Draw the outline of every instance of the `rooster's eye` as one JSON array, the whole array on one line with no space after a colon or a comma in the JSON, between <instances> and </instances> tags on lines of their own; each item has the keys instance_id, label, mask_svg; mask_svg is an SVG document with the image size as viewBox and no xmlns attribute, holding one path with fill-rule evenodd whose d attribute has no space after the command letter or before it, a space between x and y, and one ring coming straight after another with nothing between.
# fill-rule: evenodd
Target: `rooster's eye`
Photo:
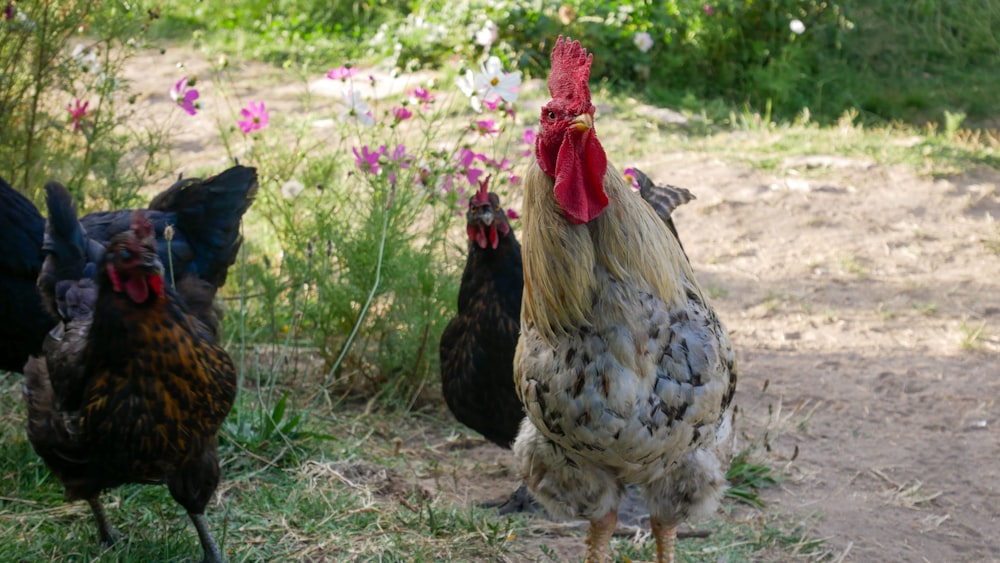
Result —
<instances>
[{"instance_id":1,"label":"rooster's eye","mask_svg":"<svg viewBox=\"0 0 1000 563\"><path fill-rule=\"evenodd\" d=\"M555 114L553 111L549 111L548 114L548 118L551 119L555 119Z\"/></svg>"}]
</instances>

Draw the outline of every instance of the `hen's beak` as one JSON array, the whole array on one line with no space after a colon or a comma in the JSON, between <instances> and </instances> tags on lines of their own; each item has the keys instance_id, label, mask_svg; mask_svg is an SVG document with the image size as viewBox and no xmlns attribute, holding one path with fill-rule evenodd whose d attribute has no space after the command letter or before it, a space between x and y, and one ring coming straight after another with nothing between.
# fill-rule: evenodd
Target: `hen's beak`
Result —
<instances>
[{"instance_id":1,"label":"hen's beak","mask_svg":"<svg viewBox=\"0 0 1000 563\"><path fill-rule=\"evenodd\" d=\"M579 132L583 132L593 128L593 118L589 113L585 113L576 117L570 122L572 127Z\"/></svg>"},{"instance_id":2,"label":"hen's beak","mask_svg":"<svg viewBox=\"0 0 1000 563\"><path fill-rule=\"evenodd\" d=\"M492 225L494 219L494 215L492 211L488 209L481 212L479 217L482 222L487 226Z\"/></svg>"}]
</instances>

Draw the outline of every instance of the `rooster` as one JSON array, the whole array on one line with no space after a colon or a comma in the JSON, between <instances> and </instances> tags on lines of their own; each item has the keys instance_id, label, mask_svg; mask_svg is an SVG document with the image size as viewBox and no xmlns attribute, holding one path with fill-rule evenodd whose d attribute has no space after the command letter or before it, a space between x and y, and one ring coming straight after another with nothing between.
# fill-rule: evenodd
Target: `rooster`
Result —
<instances>
[{"instance_id":1,"label":"rooster","mask_svg":"<svg viewBox=\"0 0 1000 563\"><path fill-rule=\"evenodd\" d=\"M525 415L515 390L513 375L513 360L518 339L523 281L521 249L497 194L488 192L488 177L469 201L466 230L469 240L469 248L460 286L457 312L443 332L439 345L442 391L449 409L458 420L501 448L510 449ZM634 169L640 196L647 201L672 232L676 232L671 216L673 209L693 199L693 195L684 188L656 185L640 170ZM536 511L538 506L523 483L506 500L486 503L486 507L497 507L500 514Z\"/></svg>"},{"instance_id":2,"label":"rooster","mask_svg":"<svg viewBox=\"0 0 1000 563\"><path fill-rule=\"evenodd\" d=\"M240 225L243 216L253 201L258 187L256 169L237 165L207 179L184 177L151 201L147 215L153 224L157 240L157 251L167 270L167 283L209 284L216 289L224 284L228 268L235 261L240 242ZM0 179L0 232L8 246L0 261L0 332L6 344L0 354L0 369L21 372L29 354L39 353L46 333L64 316L56 309L53 272L47 272L39 279L43 258L42 250L45 221L34 205ZM113 235L130 229L132 209L91 213L80 219L86 238L84 252L89 262L97 263ZM173 239L168 243L164 234L168 226L173 226ZM41 297L35 287L37 282L41 287ZM64 277L62 286L69 287Z\"/></svg>"},{"instance_id":3,"label":"rooster","mask_svg":"<svg viewBox=\"0 0 1000 563\"><path fill-rule=\"evenodd\" d=\"M179 294L206 307L215 288L209 281L193 279L179 283L176 291L167 281L148 211L133 211L129 227L113 235L95 264L92 244L77 218L68 191L54 182L46 186L49 215L45 243L46 257L38 285L63 319L44 341L44 356L32 356L25 365L24 395L27 406L27 434L32 446L65 487L67 500L85 499L93 511L102 544L111 545L121 536L110 523L99 497L102 491L127 483L166 483L173 498L185 508L200 538L205 562L221 563L223 556L206 524L203 511L218 485L217 432L232 407L236 393L236 370L230 357L216 341L217 318L202 308L203 323Z\"/></svg>"},{"instance_id":4,"label":"rooster","mask_svg":"<svg viewBox=\"0 0 1000 563\"><path fill-rule=\"evenodd\" d=\"M548 83L552 99L541 109L541 131L536 139L535 158L524 180L524 290L520 337L515 356L515 386L527 414L513 448L527 486L545 509L557 516L588 519L587 562L604 562L610 558L610 538L617 520L617 509L626 485L638 486L648 506L658 562L675 561L676 526L688 517L712 513L726 487L725 475L731 446L732 404L736 381L736 364L728 336L698 284L678 240L648 204L635 197L625 179L608 161L596 134L588 82L592 57L579 43L560 37L553 49Z\"/></svg>"}]
</instances>

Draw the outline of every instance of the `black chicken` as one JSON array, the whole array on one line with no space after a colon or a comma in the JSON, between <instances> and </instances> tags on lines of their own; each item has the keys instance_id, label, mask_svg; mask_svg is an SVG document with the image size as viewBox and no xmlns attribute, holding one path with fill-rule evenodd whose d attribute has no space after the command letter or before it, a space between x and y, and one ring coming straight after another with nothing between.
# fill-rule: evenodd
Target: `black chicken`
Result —
<instances>
[{"instance_id":1,"label":"black chicken","mask_svg":"<svg viewBox=\"0 0 1000 563\"><path fill-rule=\"evenodd\" d=\"M469 251L461 282L456 315L443 331L440 343L440 356L442 391L449 409L458 420L501 448L510 449L525 414L514 388L513 361L519 333L521 302L524 285L520 246L495 193L488 193L488 178L470 200L466 216ZM641 196L677 236L671 217L672 210L695 197L686 189L672 186L657 186L640 170L634 169ZM497 507L500 514L538 510L538 506L523 483L508 499L485 504Z\"/></svg>"},{"instance_id":2,"label":"black chicken","mask_svg":"<svg viewBox=\"0 0 1000 563\"><path fill-rule=\"evenodd\" d=\"M35 289L37 279L43 260L41 244L46 222L34 205L0 177L0 239L4 250L0 254L0 341L0 370L21 372L29 354L39 353L46 332L57 322L44 309Z\"/></svg>"},{"instance_id":3,"label":"black chicken","mask_svg":"<svg viewBox=\"0 0 1000 563\"><path fill-rule=\"evenodd\" d=\"M256 169L237 165L207 179L183 178L152 200L147 214L154 226L158 255L167 268L166 281L196 285L204 282L216 289L224 284L228 267L235 261L240 239L239 229L243 215L252 203L258 187ZM46 332L52 328L60 317L53 299L46 298L45 307L54 317L44 312L42 299L35 287L37 282L44 297L60 293L47 273L38 278L41 270L44 220L33 205L0 179L0 230L6 243L6 251L0 259L0 332L5 340L0 356L0 369L20 372L29 355L39 353ZM84 251L88 262L97 263L114 234L129 230L132 210L94 212L80 219L86 238ZM168 225L173 227L173 240L168 243L163 233Z\"/></svg>"},{"instance_id":4,"label":"black chicken","mask_svg":"<svg viewBox=\"0 0 1000 563\"><path fill-rule=\"evenodd\" d=\"M236 396L236 371L230 356L217 344L218 320L211 305L217 282L225 278L225 265L204 280L195 276L181 277L175 288L166 281L168 274L158 254L151 211L133 211L129 225L111 235L106 248L90 239L80 224L68 192L59 184L46 185L49 216L44 245L46 253L38 288L63 321L45 338L43 357L32 356L25 365L24 396L28 411L27 434L32 446L65 487L67 500L86 499L94 513L102 544L112 544L120 535L110 524L99 497L101 491L127 483L166 483L173 498L186 509L199 535L206 562L219 563L224 559L206 524L203 512L218 484L221 475L216 452L218 430L230 410ZM239 247L238 220L230 235L211 238L213 247L229 260ZM180 263L181 272L190 272L193 263Z\"/></svg>"}]
</instances>

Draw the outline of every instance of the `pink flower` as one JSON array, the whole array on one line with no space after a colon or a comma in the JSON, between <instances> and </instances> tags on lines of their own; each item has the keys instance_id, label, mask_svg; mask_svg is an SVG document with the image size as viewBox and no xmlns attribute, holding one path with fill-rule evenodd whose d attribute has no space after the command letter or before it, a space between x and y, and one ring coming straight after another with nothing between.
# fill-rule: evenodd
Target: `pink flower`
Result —
<instances>
[{"instance_id":1,"label":"pink flower","mask_svg":"<svg viewBox=\"0 0 1000 563\"><path fill-rule=\"evenodd\" d=\"M269 114L263 102L258 102L250 101L247 108L241 110L241 114L245 119L237 122L243 133L245 134L265 128L268 124L269 118Z\"/></svg>"},{"instance_id":2,"label":"pink flower","mask_svg":"<svg viewBox=\"0 0 1000 563\"><path fill-rule=\"evenodd\" d=\"M379 173L379 158L385 153L386 149L384 145L374 151L370 151L367 145L364 145L359 153L357 148L351 148L356 158L356 164L361 171L376 175Z\"/></svg>"},{"instance_id":3,"label":"pink flower","mask_svg":"<svg viewBox=\"0 0 1000 563\"><path fill-rule=\"evenodd\" d=\"M488 119L484 120L478 120L474 122L472 129L485 136L491 136L499 134L500 130L496 125L493 119Z\"/></svg>"},{"instance_id":4,"label":"pink flower","mask_svg":"<svg viewBox=\"0 0 1000 563\"><path fill-rule=\"evenodd\" d=\"M181 79L170 89L169 94L172 100L180 107L190 115L195 115L197 112L195 101L199 98L199 94L198 90L190 87L194 85L194 80L189 81L187 75Z\"/></svg>"},{"instance_id":5,"label":"pink flower","mask_svg":"<svg viewBox=\"0 0 1000 563\"><path fill-rule=\"evenodd\" d=\"M497 97L491 100L483 99L482 103L486 108L494 112L499 106L503 98Z\"/></svg>"},{"instance_id":6,"label":"pink flower","mask_svg":"<svg viewBox=\"0 0 1000 563\"><path fill-rule=\"evenodd\" d=\"M476 160L481 160L485 159L485 155L478 154L466 147L462 147L459 152L458 161L461 168L468 168Z\"/></svg>"},{"instance_id":7,"label":"pink flower","mask_svg":"<svg viewBox=\"0 0 1000 563\"><path fill-rule=\"evenodd\" d=\"M427 109L429 104L433 102L436 98L425 88L417 87L407 93L411 99L411 103L415 104L421 101L423 109Z\"/></svg>"},{"instance_id":8,"label":"pink flower","mask_svg":"<svg viewBox=\"0 0 1000 563\"><path fill-rule=\"evenodd\" d=\"M405 107L397 106L392 109L392 113L397 121L403 121L408 119L412 117L413 113Z\"/></svg>"},{"instance_id":9,"label":"pink flower","mask_svg":"<svg viewBox=\"0 0 1000 563\"><path fill-rule=\"evenodd\" d=\"M703 9L706 15L710 16L714 15L715 11L709 4L703 4Z\"/></svg>"},{"instance_id":10,"label":"pink flower","mask_svg":"<svg viewBox=\"0 0 1000 563\"><path fill-rule=\"evenodd\" d=\"M89 104L89 101L81 103L81 99L76 99L75 104L68 104L66 108L71 115L71 121L76 132L81 129L83 120L84 120L87 114L87 108Z\"/></svg>"},{"instance_id":11,"label":"pink flower","mask_svg":"<svg viewBox=\"0 0 1000 563\"><path fill-rule=\"evenodd\" d=\"M633 168L627 168L623 170L623 176L633 189L638 190L640 188L637 177Z\"/></svg>"},{"instance_id":12,"label":"pink flower","mask_svg":"<svg viewBox=\"0 0 1000 563\"><path fill-rule=\"evenodd\" d=\"M507 209L506 212L507 218L515 220L520 219L520 215L515 211L512 209Z\"/></svg>"},{"instance_id":13,"label":"pink flower","mask_svg":"<svg viewBox=\"0 0 1000 563\"><path fill-rule=\"evenodd\" d=\"M346 65L341 67L332 69L326 74L326 77L333 80L339 80L343 81L355 75L357 71L355 68Z\"/></svg>"}]
</instances>

